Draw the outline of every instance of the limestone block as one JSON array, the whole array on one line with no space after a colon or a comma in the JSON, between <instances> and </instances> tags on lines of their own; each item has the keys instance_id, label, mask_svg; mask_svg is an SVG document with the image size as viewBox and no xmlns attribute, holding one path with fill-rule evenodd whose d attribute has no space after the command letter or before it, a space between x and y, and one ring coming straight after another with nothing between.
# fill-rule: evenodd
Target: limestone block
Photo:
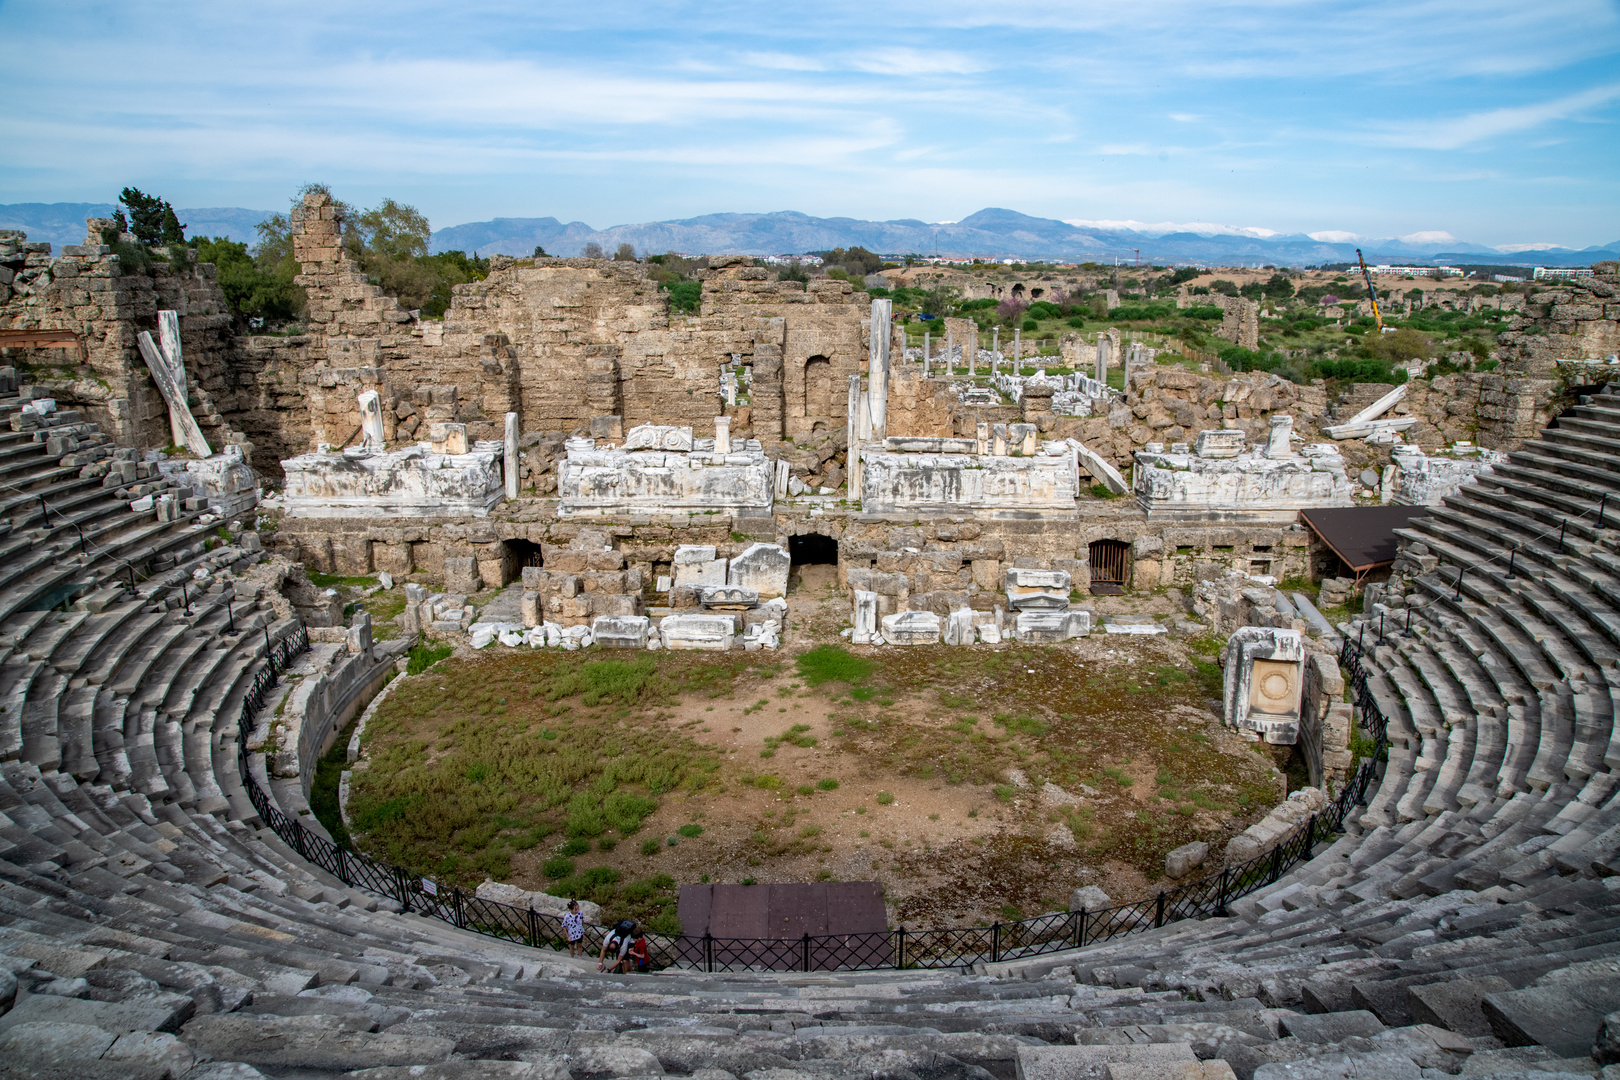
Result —
<instances>
[{"instance_id":1,"label":"limestone block","mask_svg":"<svg viewBox=\"0 0 1620 1080\"><path fill-rule=\"evenodd\" d=\"M605 648L625 648L642 649L646 647L649 630L649 619L645 616L598 616L592 624L592 635L595 642Z\"/></svg>"},{"instance_id":2,"label":"limestone block","mask_svg":"<svg viewBox=\"0 0 1620 1080\"><path fill-rule=\"evenodd\" d=\"M543 613L541 595L537 592L526 590L522 593L520 604L521 619L525 628L533 628L539 626L543 620Z\"/></svg>"},{"instance_id":3,"label":"limestone block","mask_svg":"<svg viewBox=\"0 0 1620 1080\"><path fill-rule=\"evenodd\" d=\"M1334 447L1323 444L1306 447L1303 453L1277 459L1253 451L1223 460L1146 449L1135 454L1137 463L1134 493L1149 517L1169 513L1184 515L1192 511L1218 515L1240 512L1252 519L1294 522L1300 509L1351 505L1351 486L1342 457Z\"/></svg>"},{"instance_id":4,"label":"limestone block","mask_svg":"<svg viewBox=\"0 0 1620 1080\"><path fill-rule=\"evenodd\" d=\"M730 615L693 613L666 616L658 623L663 648L696 650L725 651L732 647L736 624Z\"/></svg>"},{"instance_id":5,"label":"limestone block","mask_svg":"<svg viewBox=\"0 0 1620 1080\"><path fill-rule=\"evenodd\" d=\"M982 558L971 561L970 576L972 583L982 590L987 591L1000 591L1002 587L1001 574L1001 564L999 560Z\"/></svg>"},{"instance_id":6,"label":"limestone block","mask_svg":"<svg viewBox=\"0 0 1620 1080\"><path fill-rule=\"evenodd\" d=\"M1003 638L999 620L975 623L975 628L980 642L988 644L999 644Z\"/></svg>"},{"instance_id":7,"label":"limestone block","mask_svg":"<svg viewBox=\"0 0 1620 1080\"><path fill-rule=\"evenodd\" d=\"M787 550L776 544L754 543L729 562L725 584L753 590L762 598L779 597L786 593L791 563Z\"/></svg>"},{"instance_id":8,"label":"limestone block","mask_svg":"<svg viewBox=\"0 0 1620 1080\"><path fill-rule=\"evenodd\" d=\"M1114 906L1113 900L1100 888L1092 884L1073 890L1069 902L1068 911L1077 911L1098 912Z\"/></svg>"},{"instance_id":9,"label":"limestone block","mask_svg":"<svg viewBox=\"0 0 1620 1080\"><path fill-rule=\"evenodd\" d=\"M431 424L429 430L429 439L434 453L454 456L467 454L469 450L466 424L444 422Z\"/></svg>"},{"instance_id":10,"label":"limestone block","mask_svg":"<svg viewBox=\"0 0 1620 1080\"><path fill-rule=\"evenodd\" d=\"M458 557L445 557L444 562L444 577L446 589L452 592L471 594L482 590L483 584L479 574L476 560L468 555Z\"/></svg>"},{"instance_id":11,"label":"limestone block","mask_svg":"<svg viewBox=\"0 0 1620 1080\"><path fill-rule=\"evenodd\" d=\"M376 390L367 390L357 396L362 431L363 445L380 450L384 448L384 434L383 417L380 396Z\"/></svg>"},{"instance_id":12,"label":"limestone block","mask_svg":"<svg viewBox=\"0 0 1620 1080\"><path fill-rule=\"evenodd\" d=\"M938 644L941 639L942 626L940 617L933 612L921 611L907 611L884 616L881 621L883 641L892 645L913 645Z\"/></svg>"},{"instance_id":13,"label":"limestone block","mask_svg":"<svg viewBox=\"0 0 1620 1080\"><path fill-rule=\"evenodd\" d=\"M879 634L878 619L878 593L857 588L853 590L853 611L852 620L853 630L851 641L855 644L872 644Z\"/></svg>"},{"instance_id":14,"label":"limestone block","mask_svg":"<svg viewBox=\"0 0 1620 1080\"><path fill-rule=\"evenodd\" d=\"M1016 458L959 454L895 454L868 447L860 452L863 509L870 514L905 514L920 511L971 511L979 517L1073 517L1079 480L1073 453L1047 454Z\"/></svg>"},{"instance_id":15,"label":"limestone block","mask_svg":"<svg viewBox=\"0 0 1620 1080\"><path fill-rule=\"evenodd\" d=\"M1207 857L1209 849L1207 844L1201 841L1194 841L1167 852L1164 865L1166 877L1181 878L1203 865Z\"/></svg>"},{"instance_id":16,"label":"limestone block","mask_svg":"<svg viewBox=\"0 0 1620 1080\"><path fill-rule=\"evenodd\" d=\"M539 892L530 892L513 885L486 880L478 886L475 895L480 898L526 910L531 908L539 913L561 917L567 910L567 899ZM590 901L580 900L578 906L588 925L601 925L602 914L600 906Z\"/></svg>"},{"instance_id":17,"label":"limestone block","mask_svg":"<svg viewBox=\"0 0 1620 1080\"><path fill-rule=\"evenodd\" d=\"M346 633L346 648L349 655L368 655L372 645L372 627L369 613L359 611L354 617L353 622Z\"/></svg>"},{"instance_id":18,"label":"limestone block","mask_svg":"<svg viewBox=\"0 0 1620 1080\"><path fill-rule=\"evenodd\" d=\"M380 454L353 448L340 454L313 453L281 461L286 478L286 508L289 517L485 517L502 496L502 479L496 451L481 447L473 452L450 457L428 452L416 445Z\"/></svg>"},{"instance_id":19,"label":"limestone block","mask_svg":"<svg viewBox=\"0 0 1620 1080\"><path fill-rule=\"evenodd\" d=\"M1071 579L1068 572L1060 570L1047 570L1013 567L1006 571L1008 606L1014 610L1066 610L1070 601Z\"/></svg>"}]
</instances>

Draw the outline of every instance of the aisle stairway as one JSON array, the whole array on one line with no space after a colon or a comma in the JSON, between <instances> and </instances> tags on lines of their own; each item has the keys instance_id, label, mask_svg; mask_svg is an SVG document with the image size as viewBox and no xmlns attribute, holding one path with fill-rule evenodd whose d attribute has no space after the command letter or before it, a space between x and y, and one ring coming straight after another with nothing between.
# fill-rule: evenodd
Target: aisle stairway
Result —
<instances>
[{"instance_id":1,"label":"aisle stairway","mask_svg":"<svg viewBox=\"0 0 1620 1080\"><path fill-rule=\"evenodd\" d=\"M1519 555L1513 580L1475 567L1509 529L1464 527L1507 488L1480 487L1419 527L1433 561L1412 636L1368 647L1369 686L1397 737L1384 782L1351 829L1273 887L1233 904L1231 917L1178 925L1047 958L964 970L600 976L591 962L460 931L344 885L302 859L261 823L238 778L237 716L269 649L296 630L258 597L237 596L228 572L252 555L232 546L205 550L190 518L164 523L128 509L129 487L89 484L40 438L0 431L7 496L0 513L0 933L0 1076L245 1078L250 1077L594 1077L672 1075L773 1080L851 1076L909 1078L1517 1075L1558 1064L1593 1076L1592 1041L1603 1016L1620 1002L1620 877L1608 876L1620 839L1609 762L1620 623L1607 530L1567 530L1568 555L1546 547ZM1511 513L1536 522L1566 503L1514 491ZM1514 457L1552 460L1554 439ZM1462 601L1455 600L1454 567L1467 558ZM197 568L212 575L201 595L190 591ZM20 404L0 397L0 420Z\"/></svg>"}]
</instances>

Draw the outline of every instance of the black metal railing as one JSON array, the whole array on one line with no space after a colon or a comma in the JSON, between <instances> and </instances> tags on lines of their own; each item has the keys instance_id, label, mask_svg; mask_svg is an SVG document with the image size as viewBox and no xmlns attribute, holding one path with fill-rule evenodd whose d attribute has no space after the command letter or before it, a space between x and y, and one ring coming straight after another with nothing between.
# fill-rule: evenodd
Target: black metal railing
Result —
<instances>
[{"instance_id":1,"label":"black metal railing","mask_svg":"<svg viewBox=\"0 0 1620 1080\"><path fill-rule=\"evenodd\" d=\"M1228 903L1276 882L1291 868L1309 858L1316 844L1341 831L1350 812L1364 804L1375 776L1377 751L1362 763L1335 799L1262 855L1147 898L1101 910L1063 912L986 926L928 930L897 929L870 933L775 939L748 939L647 933L652 967L720 971L743 970L868 970L892 968L957 968L1024 958L1095 944L1183 920L1225 915ZM280 810L250 774L247 744L256 712L281 672L308 645L306 631L302 626L273 644L266 635L268 660L247 694L241 707L238 764L244 787L261 820L302 857L345 883L391 899L404 911L440 919L462 929L524 945L557 949L566 946L560 917L491 901L336 844ZM1358 645L1346 636L1339 658L1365 725L1379 749L1385 742L1386 722L1368 687ZM585 947L592 956L600 950L606 929L587 925Z\"/></svg>"}]
</instances>

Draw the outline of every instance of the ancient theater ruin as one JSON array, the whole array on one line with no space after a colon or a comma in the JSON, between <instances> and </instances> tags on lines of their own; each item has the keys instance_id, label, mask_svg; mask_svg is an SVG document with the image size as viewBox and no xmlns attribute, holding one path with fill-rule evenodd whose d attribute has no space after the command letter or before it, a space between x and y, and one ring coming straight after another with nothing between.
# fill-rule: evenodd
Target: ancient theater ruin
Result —
<instances>
[{"instance_id":1,"label":"ancient theater ruin","mask_svg":"<svg viewBox=\"0 0 1620 1080\"><path fill-rule=\"evenodd\" d=\"M1536 282L1492 346L1493 367L1380 384L1305 382L1189 361L1111 328L1039 349L957 317L938 321L919 348L889 301L835 278L784 279L745 255L710 256L695 313L676 311L641 261L500 256L434 320L403 308L348 257L331 196L314 191L292 215L307 315L302 334L239 335L211 264L124 266L92 219L86 244L60 249L0 234L0 1046L23 1075L456 1077L1239 1076L1593 1075L1620 1058L1620 713L1620 499L1620 274ZM436 694L444 654L493 680L527 659L731 664L781 681L755 702L669 690L667 716L713 751L733 806L776 800L743 823L658 785L610 807L620 830L536 828L511 849L575 857L690 858L677 928L649 932L649 975L597 972L613 904L584 903L586 957L564 946L565 898L484 865L398 861L347 836L431 807L351 805L399 694ZM1077 701L1117 684L1118 724L1177 725L1176 753L1214 745L1275 790L1215 813L1178 789L1197 783L1110 753L1106 724L1085 748L1097 770L1060 784L1061 757L1004 748L1076 719L1069 709L964 717L948 703L991 677L1059 685ZM1046 911L991 901L960 922L922 917L900 875L948 825L985 836L1003 824L1024 858L1077 887ZM995 775L980 779L943 755L819 824L793 820L842 797L832 741L904 723L952 747L1002 747ZM1117 844L1175 825L1204 833L1137 866L1086 867L1081 843L1107 798L1130 808ZM1201 648L1220 661L1204 696L1161 717L1130 712L1130 696L1187 679ZM813 648L830 668L823 729L788 725L820 684L799 658ZM1253 343L1264 324L1257 304L1221 297L1223 333ZM927 715L902 717L905 671L935 679ZM760 853L827 867L815 880L773 881ZM865 838L891 812L917 823L892 849ZM457 749L447 739L399 768L428 768ZM504 696L468 722L506 723ZM875 690L865 671L902 672Z\"/></svg>"}]
</instances>

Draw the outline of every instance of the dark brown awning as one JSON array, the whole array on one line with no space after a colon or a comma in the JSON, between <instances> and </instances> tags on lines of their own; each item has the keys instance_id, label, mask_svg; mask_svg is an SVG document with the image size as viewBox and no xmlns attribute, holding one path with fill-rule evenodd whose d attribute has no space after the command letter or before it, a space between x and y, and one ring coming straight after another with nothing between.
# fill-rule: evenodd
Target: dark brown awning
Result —
<instances>
[{"instance_id":1,"label":"dark brown awning","mask_svg":"<svg viewBox=\"0 0 1620 1080\"><path fill-rule=\"evenodd\" d=\"M56 347L77 349L82 362L88 363L87 352L82 336L72 331L64 330L34 329L24 330L0 329L0 348L17 347Z\"/></svg>"},{"instance_id":2,"label":"dark brown awning","mask_svg":"<svg viewBox=\"0 0 1620 1080\"><path fill-rule=\"evenodd\" d=\"M1373 506L1301 510L1301 517L1307 526L1358 576L1378 567L1389 565L1395 559L1399 542L1394 530L1407 526L1410 520L1428 515L1428 508L1422 506L1383 505Z\"/></svg>"}]
</instances>

